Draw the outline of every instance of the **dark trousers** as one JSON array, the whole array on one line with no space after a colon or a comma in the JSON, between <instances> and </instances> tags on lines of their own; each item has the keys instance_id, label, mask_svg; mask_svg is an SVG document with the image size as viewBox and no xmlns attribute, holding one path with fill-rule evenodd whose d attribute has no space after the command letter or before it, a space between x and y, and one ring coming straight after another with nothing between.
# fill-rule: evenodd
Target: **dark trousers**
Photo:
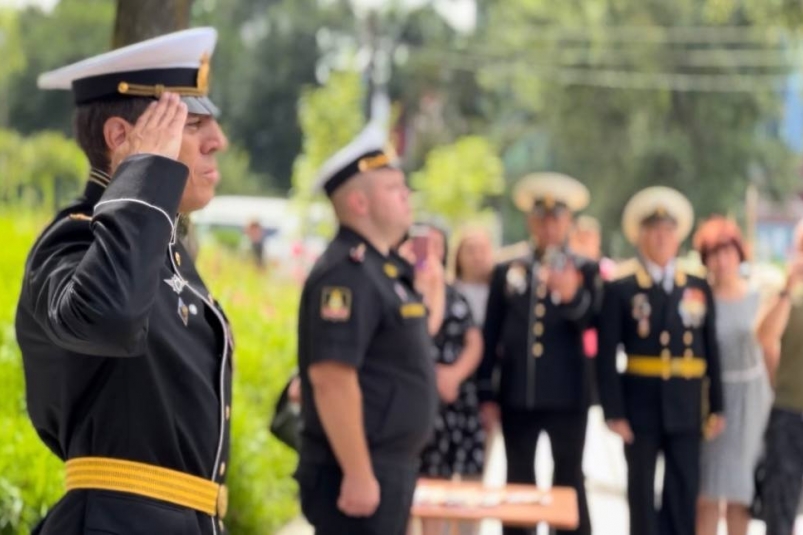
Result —
<instances>
[{"instance_id":1,"label":"dark trousers","mask_svg":"<svg viewBox=\"0 0 803 535\"><path fill-rule=\"evenodd\" d=\"M630 513L630 535L689 535L695 533L696 505L699 488L699 463L701 438L698 433L678 434L654 434L636 433L634 443L625 446L625 453L628 465L628 498ZM655 473L657 457L662 450L665 458L665 472L661 510L656 510L654 491Z\"/></svg>"},{"instance_id":2,"label":"dark trousers","mask_svg":"<svg viewBox=\"0 0 803 535\"><path fill-rule=\"evenodd\" d=\"M418 466L414 464L407 466L374 466L375 475L380 485L380 505L371 517L359 518L348 517L339 510L337 506L343 476L339 466L310 464L300 464L295 476L299 484L302 513L315 529L315 535L405 535L410 514L417 476Z\"/></svg>"},{"instance_id":3,"label":"dark trousers","mask_svg":"<svg viewBox=\"0 0 803 535\"><path fill-rule=\"evenodd\" d=\"M507 460L507 483L536 484L534 462L538 437L541 431L545 431L550 439L554 463L553 485L573 487L578 494L579 526L577 530L565 531L557 531L558 534L567 534L590 535L591 528L586 496L582 463L587 421L587 411L537 410L533 411L502 408L502 428ZM533 530L505 527L503 531L505 535L522 535L533 532Z\"/></svg>"},{"instance_id":4,"label":"dark trousers","mask_svg":"<svg viewBox=\"0 0 803 535\"><path fill-rule=\"evenodd\" d=\"M32 530L32 535L150 535L154 534L167 535L225 535L226 532L216 519L190 509L164 502L132 494L101 490L75 490L67 493L53 506L44 520Z\"/></svg>"},{"instance_id":5,"label":"dark trousers","mask_svg":"<svg viewBox=\"0 0 803 535\"><path fill-rule=\"evenodd\" d=\"M772 409L766 435L765 477L762 488L767 535L792 535L803 486L803 414L781 409Z\"/></svg>"}]
</instances>

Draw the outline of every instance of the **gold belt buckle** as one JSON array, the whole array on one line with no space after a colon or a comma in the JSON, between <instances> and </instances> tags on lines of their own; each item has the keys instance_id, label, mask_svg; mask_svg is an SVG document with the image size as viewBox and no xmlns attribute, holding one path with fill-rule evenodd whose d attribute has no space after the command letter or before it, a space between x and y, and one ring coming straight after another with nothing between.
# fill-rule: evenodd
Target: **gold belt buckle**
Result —
<instances>
[{"instance_id":1,"label":"gold belt buckle","mask_svg":"<svg viewBox=\"0 0 803 535\"><path fill-rule=\"evenodd\" d=\"M220 485L217 500L217 516L223 520L226 516L228 508L228 490L226 485Z\"/></svg>"}]
</instances>

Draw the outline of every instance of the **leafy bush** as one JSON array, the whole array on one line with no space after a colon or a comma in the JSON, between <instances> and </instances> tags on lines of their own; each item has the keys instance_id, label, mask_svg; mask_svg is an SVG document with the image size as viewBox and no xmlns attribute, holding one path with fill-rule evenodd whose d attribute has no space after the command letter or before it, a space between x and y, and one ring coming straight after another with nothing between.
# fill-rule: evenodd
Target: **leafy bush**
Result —
<instances>
[{"instance_id":1,"label":"leafy bush","mask_svg":"<svg viewBox=\"0 0 803 535\"><path fill-rule=\"evenodd\" d=\"M13 213L0 217L0 233L3 237L3 253L0 257L0 351L0 390L3 394L0 398L0 435L3 439L0 443L0 534L25 534L63 492L60 461L44 447L30 424L25 410L24 387L21 359L14 335L13 320L26 254L35 235L36 223L33 217L18 213Z\"/></svg>"},{"instance_id":2,"label":"leafy bush","mask_svg":"<svg viewBox=\"0 0 803 535\"><path fill-rule=\"evenodd\" d=\"M267 279L255 269L218 249L203 249L200 258L200 269L217 299L223 304L233 325L236 339L232 448L229 476L231 502L227 522L233 535L272 534L298 511L295 502L295 485L291 477L295 464L294 453L270 436L267 429L274 402L295 362L295 328L298 288L294 285ZM0 259L0 389L4 396L0 397L0 456L0 535L27 534L63 492L61 462L44 447L30 424L25 409L23 373L20 354L14 338L13 319L26 254L42 221L29 215L5 211L0 218L0 233L3 237L3 253Z\"/></svg>"}]
</instances>

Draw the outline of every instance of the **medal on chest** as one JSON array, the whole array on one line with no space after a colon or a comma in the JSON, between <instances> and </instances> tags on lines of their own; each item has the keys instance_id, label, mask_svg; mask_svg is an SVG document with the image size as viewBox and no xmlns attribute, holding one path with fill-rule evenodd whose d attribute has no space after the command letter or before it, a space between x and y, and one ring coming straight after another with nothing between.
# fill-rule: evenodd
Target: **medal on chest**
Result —
<instances>
[{"instance_id":1,"label":"medal on chest","mask_svg":"<svg viewBox=\"0 0 803 535\"><path fill-rule=\"evenodd\" d=\"M177 306L177 312L181 320L185 327L187 327L189 322L190 316L197 315L198 311L195 304L191 304L187 305L179 295Z\"/></svg>"},{"instance_id":2,"label":"medal on chest","mask_svg":"<svg viewBox=\"0 0 803 535\"><path fill-rule=\"evenodd\" d=\"M705 295L703 291L697 288L686 288L683 292L683 296L679 305L679 311L684 327L689 328L697 328L701 327L707 312L707 308Z\"/></svg>"},{"instance_id":3,"label":"medal on chest","mask_svg":"<svg viewBox=\"0 0 803 535\"><path fill-rule=\"evenodd\" d=\"M641 338L647 338L650 333L650 319L652 308L646 293L637 293L632 300L632 317L637 323L637 329L638 333Z\"/></svg>"},{"instance_id":4,"label":"medal on chest","mask_svg":"<svg viewBox=\"0 0 803 535\"><path fill-rule=\"evenodd\" d=\"M513 295L521 295L526 291L527 285L527 274L526 267L522 264L518 262L511 264L506 273L506 289L508 294Z\"/></svg>"}]
</instances>

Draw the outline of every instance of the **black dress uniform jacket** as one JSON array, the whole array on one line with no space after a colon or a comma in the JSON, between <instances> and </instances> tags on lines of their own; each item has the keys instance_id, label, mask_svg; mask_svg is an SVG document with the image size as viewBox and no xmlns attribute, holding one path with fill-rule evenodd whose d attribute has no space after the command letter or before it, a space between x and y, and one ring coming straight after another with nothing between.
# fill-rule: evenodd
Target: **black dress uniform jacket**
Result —
<instances>
[{"instance_id":1,"label":"black dress uniform jacket","mask_svg":"<svg viewBox=\"0 0 803 535\"><path fill-rule=\"evenodd\" d=\"M663 284L655 284L643 265L637 263L635 273L611 283L606 290L600 321L598 367L601 401L606 419L628 419L635 439L624 447L628 466L628 497L631 535L683 535L694 533L699 484L699 465L701 434L705 412L722 413L723 402L718 349L716 340L714 302L710 288L703 279L676 271L672 289L668 292ZM656 460L659 453L663 453L665 464L663 491L660 510L655 509L654 490ZM616 369L617 347L621 342L629 360L626 372L621 376Z\"/></svg>"},{"instance_id":2,"label":"black dress uniform jacket","mask_svg":"<svg viewBox=\"0 0 803 535\"><path fill-rule=\"evenodd\" d=\"M565 304L554 302L545 285L536 280L540 262L532 255L498 265L493 271L489 294L484 332L484 356L478 372L478 380L480 401L497 401L504 407L527 410L544 409L583 410L589 404L589 391L587 361L583 347L582 332L594 321L601 299L601 282L597 263L574 255L574 261L584 278L584 283L572 302ZM496 386L494 377L497 366L501 370Z\"/></svg>"},{"instance_id":3,"label":"black dress uniform jacket","mask_svg":"<svg viewBox=\"0 0 803 535\"><path fill-rule=\"evenodd\" d=\"M223 483L228 459L233 344L226 318L205 287L188 254L176 240L174 220L188 175L187 167L175 161L151 155L137 155L124 161L106 189L109 177L95 171L81 199L58 214L36 242L28 258L16 320L16 333L23 354L29 415L41 439L59 458L106 457L156 465ZM69 491L39 526L39 533L58 535L94 533L125 535L186 535L223 533L223 524L216 518L174 505L129 494L94 490Z\"/></svg>"},{"instance_id":4,"label":"black dress uniform jacket","mask_svg":"<svg viewBox=\"0 0 803 535\"><path fill-rule=\"evenodd\" d=\"M302 413L303 423L301 461L335 462L315 406L308 373L309 365L324 361L342 362L357 369L363 400L365 428L372 457L404 462L416 461L431 432L438 406L438 400L434 379L433 342L427 331L425 309L398 257L385 257L349 228L343 228L314 267L305 285L301 300L299 327L299 360L303 392ZM339 307L331 300L338 291L342 300Z\"/></svg>"},{"instance_id":5,"label":"black dress uniform jacket","mask_svg":"<svg viewBox=\"0 0 803 535\"><path fill-rule=\"evenodd\" d=\"M677 270L671 293L667 293L662 286L654 283L644 267L639 265L633 274L611 282L606 288L599 329L599 356L598 371L601 403L607 420L626 418L634 432L658 432L677 433L700 432L703 412L720 413L724 410L718 346L716 341L714 300L708 282L698 277ZM706 360L706 378L671 377L667 379L618 373L616 367L617 346L621 343L628 357L638 356L657 357L664 355L675 357L696 357Z\"/></svg>"},{"instance_id":6,"label":"black dress uniform jacket","mask_svg":"<svg viewBox=\"0 0 803 535\"><path fill-rule=\"evenodd\" d=\"M385 257L354 231L343 227L313 268L303 290L299 316L299 366L302 383L302 435L297 479L300 487L302 510L319 534L353 534L404 535L416 481L420 453L430 437L438 407L434 373L433 342L427 331L426 310L412 283L410 266L395 254ZM348 518L336 508L342 474L320 421L309 379L309 366L324 361L341 362L356 369L361 390L364 426L374 471L381 489L381 502L375 514L367 518Z\"/></svg>"}]
</instances>

